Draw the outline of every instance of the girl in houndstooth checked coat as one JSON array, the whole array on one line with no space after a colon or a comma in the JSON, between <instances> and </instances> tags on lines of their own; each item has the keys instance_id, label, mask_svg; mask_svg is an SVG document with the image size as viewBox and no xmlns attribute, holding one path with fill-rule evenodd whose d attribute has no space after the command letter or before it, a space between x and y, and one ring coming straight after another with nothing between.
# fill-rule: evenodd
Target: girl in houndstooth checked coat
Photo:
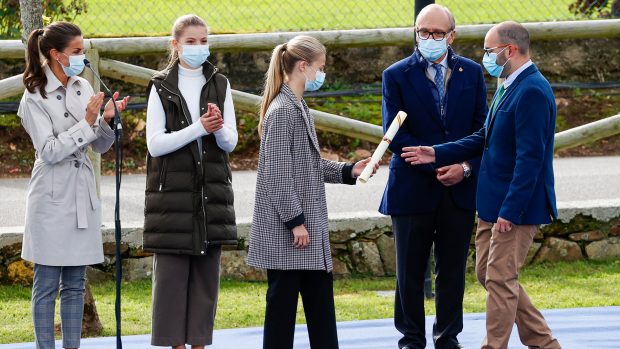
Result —
<instances>
[{"instance_id":1,"label":"girl in houndstooth checked coat","mask_svg":"<svg viewBox=\"0 0 620 349\"><path fill-rule=\"evenodd\" d=\"M341 163L322 159L312 116L302 96L304 91L313 91L319 89L325 76L326 49L318 40L307 36L298 36L274 49L266 79L260 114L259 130L261 137L255 206L247 261L249 265L267 269L268 283L263 349L293 349L295 321L298 297L301 293L308 326L311 348L330 349L338 348L333 293L332 262L329 237L327 208L324 183L336 183L355 184L355 179L362 171L370 159L353 164Z\"/></svg>"}]
</instances>

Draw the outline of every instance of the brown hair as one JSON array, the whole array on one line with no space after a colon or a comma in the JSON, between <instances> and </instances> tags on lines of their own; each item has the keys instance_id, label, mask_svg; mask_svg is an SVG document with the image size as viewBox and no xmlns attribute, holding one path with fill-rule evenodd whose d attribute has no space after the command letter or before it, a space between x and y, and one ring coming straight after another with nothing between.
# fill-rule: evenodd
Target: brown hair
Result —
<instances>
[{"instance_id":1,"label":"brown hair","mask_svg":"<svg viewBox=\"0 0 620 349\"><path fill-rule=\"evenodd\" d=\"M496 26L497 30L500 40L503 44L513 44L518 47L521 55L525 55L528 54L530 46L530 39L528 30L521 24L513 21L507 21L501 23Z\"/></svg>"},{"instance_id":2,"label":"brown hair","mask_svg":"<svg viewBox=\"0 0 620 349\"><path fill-rule=\"evenodd\" d=\"M177 40L181 37L184 31L187 27L194 26L201 26L207 28L207 24L203 19L196 15L192 14L188 14L180 17L176 20L172 27L171 33L173 38ZM171 45L170 50L169 60L166 69L170 68L178 61L179 57L178 51Z\"/></svg>"},{"instance_id":3,"label":"brown hair","mask_svg":"<svg viewBox=\"0 0 620 349\"><path fill-rule=\"evenodd\" d=\"M311 64L320 54L326 54L326 47L313 37L301 35L293 38L286 43L278 45L274 48L268 70L265 75L265 79L264 90L260 107L260 113L258 131L260 136L262 133L262 127L265 115L269 106L273 100L280 91L281 86L285 81L286 75L292 73L296 63L299 61L305 61Z\"/></svg>"},{"instance_id":4,"label":"brown hair","mask_svg":"<svg viewBox=\"0 0 620 349\"><path fill-rule=\"evenodd\" d=\"M31 32L28 39L27 44L26 67L23 78L24 85L30 93L34 93L37 88L43 98L47 98L45 87L47 83L47 79L41 59L42 55L47 61L51 61L50 50L55 49L60 52L67 48L70 42L77 36L83 35L80 28L73 24L68 22L55 22L42 29L36 29Z\"/></svg>"}]
</instances>

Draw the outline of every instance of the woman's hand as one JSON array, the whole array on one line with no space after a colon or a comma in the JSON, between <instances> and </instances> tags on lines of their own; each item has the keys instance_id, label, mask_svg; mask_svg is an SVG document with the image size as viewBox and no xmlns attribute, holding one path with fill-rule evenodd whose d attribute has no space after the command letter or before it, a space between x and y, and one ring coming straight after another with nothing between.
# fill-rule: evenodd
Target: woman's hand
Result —
<instances>
[{"instance_id":1,"label":"woman's hand","mask_svg":"<svg viewBox=\"0 0 620 349\"><path fill-rule=\"evenodd\" d=\"M103 105L104 93L102 92L98 92L90 97L86 107L86 112L85 119L89 125L93 125L97 119L102 103Z\"/></svg>"},{"instance_id":2,"label":"woman's hand","mask_svg":"<svg viewBox=\"0 0 620 349\"><path fill-rule=\"evenodd\" d=\"M371 158L367 158L365 159L357 162L354 166L352 172L352 176L355 178L359 177L368 164L370 162ZM374 176L374 175L379 168L380 164L380 161L374 165L374 168L371 177Z\"/></svg>"},{"instance_id":3,"label":"woman's hand","mask_svg":"<svg viewBox=\"0 0 620 349\"><path fill-rule=\"evenodd\" d=\"M309 239L309 234L307 230L304 225L300 225L296 227L292 229L292 230L294 237L294 244L293 242L294 247L299 248L304 248L308 246L310 242Z\"/></svg>"},{"instance_id":4,"label":"woman's hand","mask_svg":"<svg viewBox=\"0 0 620 349\"><path fill-rule=\"evenodd\" d=\"M113 94L112 100L111 98L105 105L103 116L105 121L108 122L114 118L115 114L114 108L112 103L115 101L117 109L119 110L119 112L123 111L126 107L130 98L131 97L127 96L120 101L117 101L119 95L118 91Z\"/></svg>"},{"instance_id":5,"label":"woman's hand","mask_svg":"<svg viewBox=\"0 0 620 349\"><path fill-rule=\"evenodd\" d=\"M223 128L223 118L221 112L217 106L212 103L208 103L208 109L206 113L202 115L200 120L203 126L208 133L213 133Z\"/></svg>"}]
</instances>

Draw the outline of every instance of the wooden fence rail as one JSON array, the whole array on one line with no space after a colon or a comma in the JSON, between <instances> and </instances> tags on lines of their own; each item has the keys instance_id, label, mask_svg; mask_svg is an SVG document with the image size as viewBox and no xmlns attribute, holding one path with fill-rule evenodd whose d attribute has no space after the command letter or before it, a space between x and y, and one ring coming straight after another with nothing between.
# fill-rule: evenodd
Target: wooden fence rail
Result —
<instances>
[{"instance_id":1,"label":"wooden fence rail","mask_svg":"<svg viewBox=\"0 0 620 349\"><path fill-rule=\"evenodd\" d=\"M209 36L209 41L212 51L250 51L271 50L278 44L282 43L299 34L314 36L328 47L358 47L404 45L413 45L413 28L387 28L385 29L335 30L323 31L259 33L255 34L215 34ZM611 38L620 37L620 19L611 19L607 20L524 23L533 41L542 41L567 39ZM96 38L86 40L90 48L97 49L102 56L120 56L150 54L160 54L166 52L170 46L170 37L135 37L131 38ZM480 25L463 25L456 28L459 42L483 41L485 35L492 25L488 24ZM17 59L24 57L24 45L18 40L0 41L0 59L12 58Z\"/></svg>"}]
</instances>

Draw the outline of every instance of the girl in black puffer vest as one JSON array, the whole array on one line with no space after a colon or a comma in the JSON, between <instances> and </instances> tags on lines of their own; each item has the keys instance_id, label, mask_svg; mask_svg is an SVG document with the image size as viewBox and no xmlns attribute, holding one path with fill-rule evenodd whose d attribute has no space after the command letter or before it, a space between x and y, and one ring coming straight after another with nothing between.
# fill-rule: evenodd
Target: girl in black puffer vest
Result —
<instances>
[{"instance_id":1,"label":"girl in black puffer vest","mask_svg":"<svg viewBox=\"0 0 620 349\"><path fill-rule=\"evenodd\" d=\"M173 27L172 52L168 67L153 77L149 86L147 117L147 178L145 200L144 249L154 253L152 345L185 348L186 343L197 349L211 344L219 284L219 269L221 245L237 243L232 180L228 154L236 145L238 137L230 86L226 77L217 73L217 68L207 61L209 52L206 23L194 14L178 18Z\"/></svg>"}]
</instances>

